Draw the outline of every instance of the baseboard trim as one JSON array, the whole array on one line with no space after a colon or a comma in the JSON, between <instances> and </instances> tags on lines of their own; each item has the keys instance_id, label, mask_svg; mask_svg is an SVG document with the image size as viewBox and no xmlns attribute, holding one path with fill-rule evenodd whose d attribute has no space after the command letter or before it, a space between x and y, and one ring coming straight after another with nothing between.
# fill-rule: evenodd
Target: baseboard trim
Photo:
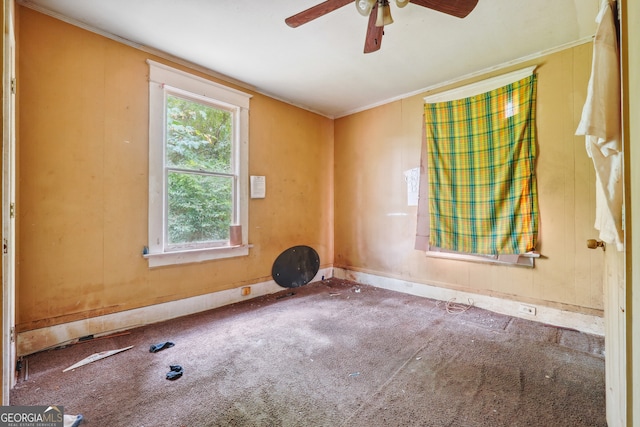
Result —
<instances>
[{"instance_id":1,"label":"baseboard trim","mask_svg":"<svg viewBox=\"0 0 640 427\"><path fill-rule=\"evenodd\" d=\"M285 289L272 280L264 282L257 283L236 288L130 310L110 314L17 333L17 356L23 356L74 342L79 338L90 335L96 337L197 313L246 300L278 292ZM313 280L320 280L324 277L328 278L333 276L333 267L320 269ZM243 297L240 289L246 286L251 286L251 294Z\"/></svg>"},{"instance_id":2,"label":"baseboard trim","mask_svg":"<svg viewBox=\"0 0 640 427\"><path fill-rule=\"evenodd\" d=\"M334 277L342 279L352 280L363 284L443 301L448 301L452 299L459 303L467 303L471 300L474 306L498 313L555 326L579 331L604 337L604 318L594 315L572 312L550 307L484 295L455 290L431 285L390 278L367 273L344 269L335 267L334 272ZM527 315L519 311L521 304L536 308L536 315Z\"/></svg>"},{"instance_id":3,"label":"baseboard trim","mask_svg":"<svg viewBox=\"0 0 640 427\"><path fill-rule=\"evenodd\" d=\"M240 287L198 296L77 321L17 333L17 355L22 356L74 342L79 338L90 335L96 337L201 312L242 301L278 292L284 289L272 280L251 285L251 295L242 296ZM444 301L455 300L463 304L472 299L474 306L495 312L560 327L572 329L604 337L604 318L597 316L561 310L560 309L527 303L524 305L536 307L536 316L522 314L519 309L521 302L397 279L345 269L329 267L319 270L313 281L334 277L351 280L364 284L418 296Z\"/></svg>"}]
</instances>

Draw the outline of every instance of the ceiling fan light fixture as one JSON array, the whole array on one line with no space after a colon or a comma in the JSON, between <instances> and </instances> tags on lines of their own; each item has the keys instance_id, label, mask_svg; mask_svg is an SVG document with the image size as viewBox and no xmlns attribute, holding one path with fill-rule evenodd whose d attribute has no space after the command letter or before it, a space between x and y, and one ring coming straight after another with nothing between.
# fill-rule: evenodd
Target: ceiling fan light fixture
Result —
<instances>
[{"instance_id":1,"label":"ceiling fan light fixture","mask_svg":"<svg viewBox=\"0 0 640 427\"><path fill-rule=\"evenodd\" d=\"M376 0L355 0L355 4L358 11L361 15L365 16L369 16L376 2Z\"/></svg>"},{"instance_id":2,"label":"ceiling fan light fixture","mask_svg":"<svg viewBox=\"0 0 640 427\"><path fill-rule=\"evenodd\" d=\"M406 6L409 2L409 0L396 0L396 4L398 8L402 8Z\"/></svg>"},{"instance_id":3,"label":"ceiling fan light fixture","mask_svg":"<svg viewBox=\"0 0 640 427\"><path fill-rule=\"evenodd\" d=\"M394 22L391 16L390 8L388 0L379 0L378 5L378 12L375 25L378 27L383 27L386 25L392 24Z\"/></svg>"}]
</instances>

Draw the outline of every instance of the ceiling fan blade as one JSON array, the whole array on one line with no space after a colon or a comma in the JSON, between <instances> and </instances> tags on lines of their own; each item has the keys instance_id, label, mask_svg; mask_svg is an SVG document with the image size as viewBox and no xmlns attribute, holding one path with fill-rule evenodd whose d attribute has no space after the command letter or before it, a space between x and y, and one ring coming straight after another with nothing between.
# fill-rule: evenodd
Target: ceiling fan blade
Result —
<instances>
[{"instance_id":1,"label":"ceiling fan blade","mask_svg":"<svg viewBox=\"0 0 640 427\"><path fill-rule=\"evenodd\" d=\"M370 14L369 19L365 41L364 54L374 52L380 49L384 30L384 27L378 27L375 25L377 16L378 8L378 3L376 2L372 9Z\"/></svg>"},{"instance_id":2,"label":"ceiling fan blade","mask_svg":"<svg viewBox=\"0 0 640 427\"><path fill-rule=\"evenodd\" d=\"M465 18L476 6L479 0L410 0L411 3L428 8L447 14L460 18Z\"/></svg>"},{"instance_id":3,"label":"ceiling fan blade","mask_svg":"<svg viewBox=\"0 0 640 427\"><path fill-rule=\"evenodd\" d=\"M354 0L327 0L286 19L285 22L290 27L294 28L320 17L331 12L352 2Z\"/></svg>"}]
</instances>

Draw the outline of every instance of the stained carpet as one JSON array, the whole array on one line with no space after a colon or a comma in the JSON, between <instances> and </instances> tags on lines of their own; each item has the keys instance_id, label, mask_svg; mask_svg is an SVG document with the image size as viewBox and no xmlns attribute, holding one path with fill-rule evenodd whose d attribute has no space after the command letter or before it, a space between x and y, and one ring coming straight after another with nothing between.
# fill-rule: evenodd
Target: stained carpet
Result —
<instances>
[{"instance_id":1,"label":"stained carpet","mask_svg":"<svg viewBox=\"0 0 640 427\"><path fill-rule=\"evenodd\" d=\"M444 303L337 279L327 280L171 321L134 329L120 336L92 340L27 356L20 381L11 393L11 405L63 405L66 413L84 414L83 425L105 427L156 426L340 426L605 426L604 342L603 338L497 314L473 307L456 314L448 312ZM64 373L63 369L92 354L133 345L132 349ZM181 364L184 375L172 381L165 378L170 365ZM150 354L149 346L170 340L175 346Z\"/></svg>"}]
</instances>

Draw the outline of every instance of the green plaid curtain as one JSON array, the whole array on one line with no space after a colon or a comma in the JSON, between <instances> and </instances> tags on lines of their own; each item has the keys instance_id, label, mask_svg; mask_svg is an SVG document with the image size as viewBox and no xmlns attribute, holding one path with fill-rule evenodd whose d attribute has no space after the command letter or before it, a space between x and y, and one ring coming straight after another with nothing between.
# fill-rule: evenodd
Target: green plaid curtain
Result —
<instances>
[{"instance_id":1,"label":"green plaid curtain","mask_svg":"<svg viewBox=\"0 0 640 427\"><path fill-rule=\"evenodd\" d=\"M538 230L538 214L537 191L535 176L536 136L535 118L536 78L535 73L529 77L486 93L463 99L425 105L425 135L427 144L427 166L429 186L429 211L430 227L429 244L443 249L476 254L521 254L535 249Z\"/></svg>"}]
</instances>

